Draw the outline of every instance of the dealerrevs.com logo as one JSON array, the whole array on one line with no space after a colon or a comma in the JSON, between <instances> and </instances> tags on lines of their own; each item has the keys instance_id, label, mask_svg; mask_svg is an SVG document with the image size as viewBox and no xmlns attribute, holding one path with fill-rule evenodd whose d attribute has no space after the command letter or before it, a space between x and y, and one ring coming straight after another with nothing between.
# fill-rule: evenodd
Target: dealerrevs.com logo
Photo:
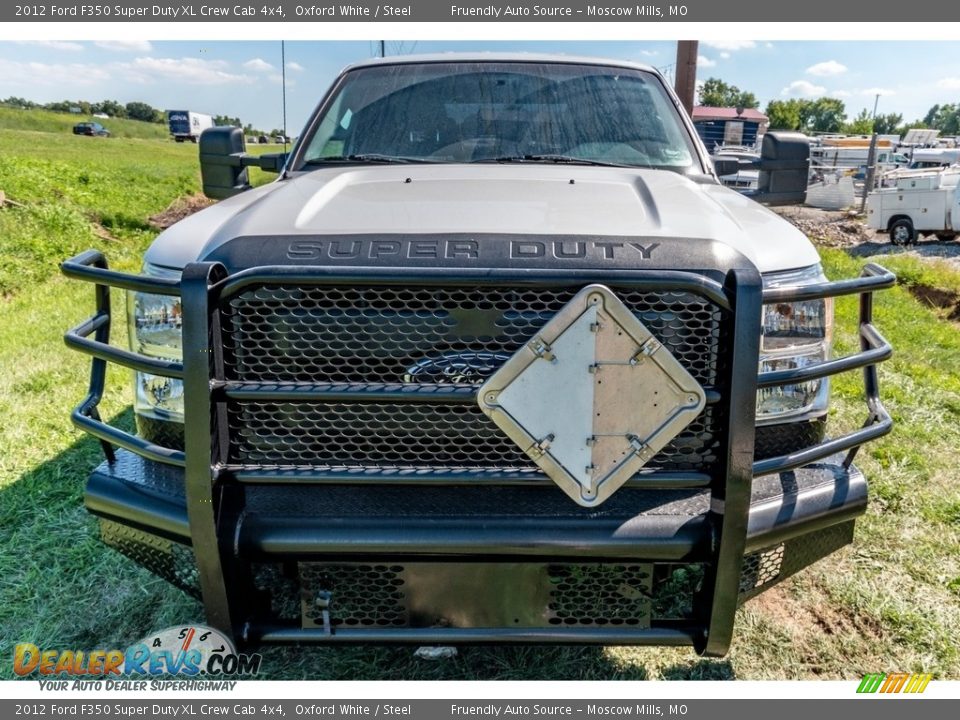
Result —
<instances>
[{"instance_id":1,"label":"dealerrevs.com logo","mask_svg":"<svg viewBox=\"0 0 960 720\"><path fill-rule=\"evenodd\" d=\"M203 626L175 626L150 635L124 649L73 650L43 649L34 643L18 643L14 649L14 673L22 677L35 677L41 681L42 689L60 690L71 689L146 690L149 683L150 689L169 688L169 683L152 681L173 676L192 679L202 677L206 681L190 683L191 689L231 689L235 682L217 682L211 680L254 676L259 673L262 656L258 654L238 654L231 642L215 629Z\"/></svg>"}]
</instances>

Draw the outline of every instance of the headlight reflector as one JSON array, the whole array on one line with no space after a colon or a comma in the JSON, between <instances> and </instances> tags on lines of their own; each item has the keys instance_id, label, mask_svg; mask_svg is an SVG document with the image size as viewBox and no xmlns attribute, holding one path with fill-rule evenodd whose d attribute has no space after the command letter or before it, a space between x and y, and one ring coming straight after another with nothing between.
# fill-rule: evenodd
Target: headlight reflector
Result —
<instances>
[{"instance_id":1,"label":"headlight reflector","mask_svg":"<svg viewBox=\"0 0 960 720\"><path fill-rule=\"evenodd\" d=\"M127 301L129 337L131 350L151 357L174 361L182 361L182 324L181 301L180 297L133 292L127 292ZM183 422L183 385L181 380L135 371L135 394L134 409L136 413L158 419ZM156 277L179 278L181 272L146 264L143 270L144 274Z\"/></svg>"},{"instance_id":2,"label":"headlight reflector","mask_svg":"<svg viewBox=\"0 0 960 720\"><path fill-rule=\"evenodd\" d=\"M763 310L759 372L797 369L829 359L832 345L833 313L832 298L795 302L783 302L764 305ZM823 378L800 383L759 389L757 395L757 423L762 424L819 417L826 413L829 393L829 379ZM764 275L764 288L795 286L827 281L820 266L816 265L805 269Z\"/></svg>"}]
</instances>

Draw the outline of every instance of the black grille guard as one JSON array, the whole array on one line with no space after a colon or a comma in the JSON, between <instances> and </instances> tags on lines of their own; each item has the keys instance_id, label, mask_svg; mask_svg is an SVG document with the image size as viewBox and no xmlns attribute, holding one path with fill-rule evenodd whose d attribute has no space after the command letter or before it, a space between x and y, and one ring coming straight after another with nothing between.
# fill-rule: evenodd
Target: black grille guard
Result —
<instances>
[{"instance_id":1,"label":"black grille guard","mask_svg":"<svg viewBox=\"0 0 960 720\"><path fill-rule=\"evenodd\" d=\"M722 284L696 272L621 270L614 272L587 270L471 270L416 268L411 272L374 268L258 267L231 275L218 263L189 264L178 281L111 271L103 254L91 249L61 264L64 275L95 284L96 314L65 333L66 345L93 357L88 394L72 413L73 424L100 440L109 465L116 463L118 447L153 462L184 469L187 515L208 622L239 639L276 642L324 641L359 642L589 642L692 645L705 654L725 654L731 640L745 553L757 548L755 521L751 513L751 487L754 477L789 471L844 452L843 468L849 469L861 444L890 432L892 422L880 399L877 363L889 358L893 350L873 324L873 292L895 285L896 277L878 264L866 264L860 278L764 290L753 267L731 269ZM730 370L725 389L708 391L708 403L728 403L726 439L717 477L695 472L645 472L629 481L627 488L710 488L710 559L703 627L563 628L547 631L510 628L497 630L392 628L388 631L344 633L333 639L316 630L276 625L252 626L244 610L245 599L230 588L243 586L245 569L238 560L245 486L321 484L340 485L542 485L550 482L539 473L433 471L411 473L369 470L361 472L230 464L227 406L236 399L330 401L441 402L464 403L463 392L440 389L430 393L411 393L388 387L361 388L319 383L276 384L225 380L218 301L252 285L278 283L315 285L329 284L450 286L517 283L531 288L604 282L656 291L687 291L705 298L731 313L733 330L727 351ZM797 383L862 368L868 415L861 429L787 455L753 461L755 397L757 388ZM798 301L855 294L860 298L859 328L860 352L797 369L756 374L761 303ZM186 451L159 446L103 422L97 409L105 388L107 362L184 381ZM110 346L110 288L182 297L184 362L160 360ZM221 492L225 486L237 488L237 492Z\"/></svg>"}]
</instances>

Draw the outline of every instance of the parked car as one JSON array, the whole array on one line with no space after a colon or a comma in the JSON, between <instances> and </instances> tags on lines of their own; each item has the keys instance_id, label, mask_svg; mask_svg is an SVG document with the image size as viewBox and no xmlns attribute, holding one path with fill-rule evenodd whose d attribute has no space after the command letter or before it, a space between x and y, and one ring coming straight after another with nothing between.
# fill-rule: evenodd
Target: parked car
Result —
<instances>
[{"instance_id":1,"label":"parked car","mask_svg":"<svg viewBox=\"0 0 960 720\"><path fill-rule=\"evenodd\" d=\"M104 126L96 122L84 122L73 125L73 134L80 135L102 137L109 137L110 133Z\"/></svg>"}]
</instances>

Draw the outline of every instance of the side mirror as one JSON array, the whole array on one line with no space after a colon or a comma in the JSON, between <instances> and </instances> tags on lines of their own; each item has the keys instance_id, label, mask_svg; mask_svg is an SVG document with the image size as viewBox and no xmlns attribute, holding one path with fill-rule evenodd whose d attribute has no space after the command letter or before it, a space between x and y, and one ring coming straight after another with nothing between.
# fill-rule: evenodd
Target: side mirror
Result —
<instances>
[{"instance_id":1,"label":"side mirror","mask_svg":"<svg viewBox=\"0 0 960 720\"><path fill-rule=\"evenodd\" d=\"M769 205L799 204L805 201L809 175L809 139L803 134L792 132L768 132L763 139L759 167L758 190L750 196L759 202Z\"/></svg>"},{"instance_id":2,"label":"side mirror","mask_svg":"<svg viewBox=\"0 0 960 720\"><path fill-rule=\"evenodd\" d=\"M740 168L740 163L738 159L734 157L715 156L712 159L714 170L717 176L733 175L739 172Z\"/></svg>"},{"instance_id":3,"label":"side mirror","mask_svg":"<svg viewBox=\"0 0 960 720\"><path fill-rule=\"evenodd\" d=\"M263 171L270 172L280 173L284 168L288 155L287 153L270 153L261 155L256 158L258 162L256 163Z\"/></svg>"},{"instance_id":4,"label":"side mirror","mask_svg":"<svg viewBox=\"0 0 960 720\"><path fill-rule=\"evenodd\" d=\"M235 127L211 127L202 132L199 142L199 152L203 191L206 196L213 199L222 199L230 197L250 188L249 173L242 160L245 155L245 143L242 129Z\"/></svg>"}]
</instances>

